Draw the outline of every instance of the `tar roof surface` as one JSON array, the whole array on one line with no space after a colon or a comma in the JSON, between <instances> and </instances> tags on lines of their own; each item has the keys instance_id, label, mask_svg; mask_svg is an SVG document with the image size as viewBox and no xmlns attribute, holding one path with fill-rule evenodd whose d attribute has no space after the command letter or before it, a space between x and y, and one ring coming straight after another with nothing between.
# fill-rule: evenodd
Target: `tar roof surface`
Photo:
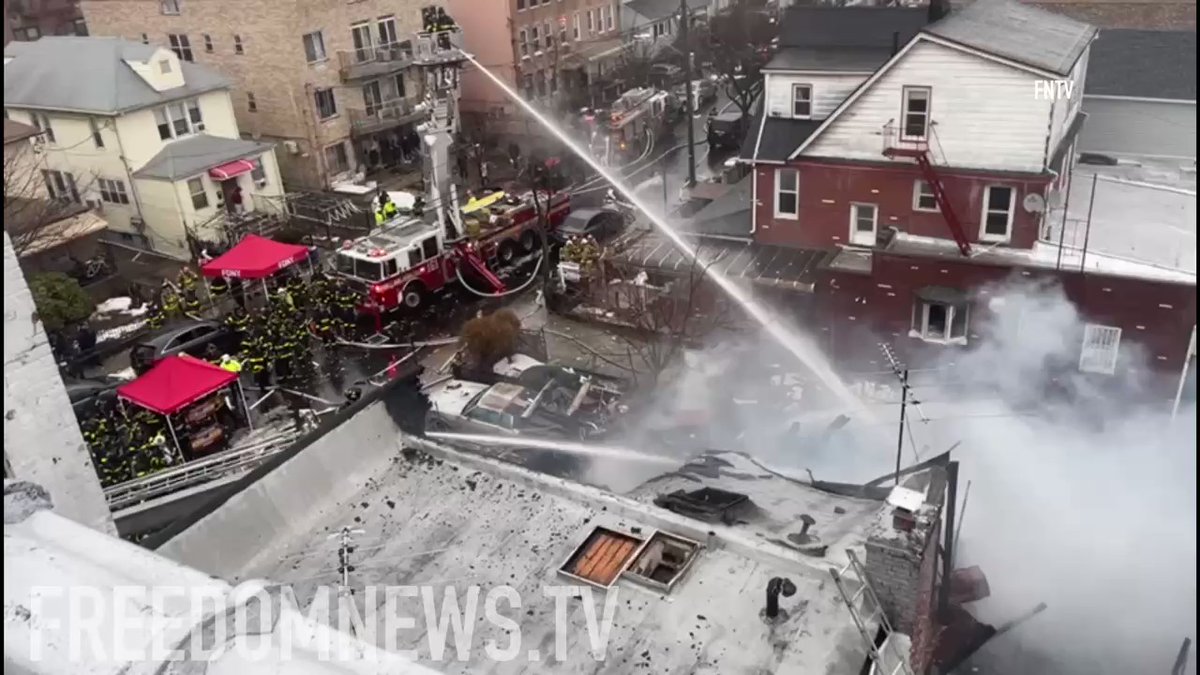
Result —
<instances>
[{"instance_id":1,"label":"tar roof surface","mask_svg":"<svg viewBox=\"0 0 1200 675\"><path fill-rule=\"evenodd\" d=\"M900 46L906 43L927 23L927 8L806 6L789 8L784 14L780 32L780 47L845 49L850 48L890 48L897 33Z\"/></svg>"},{"instance_id":2,"label":"tar roof surface","mask_svg":"<svg viewBox=\"0 0 1200 675\"><path fill-rule=\"evenodd\" d=\"M978 0L972 4L957 10L941 20L924 28L924 32L955 43L1035 68L1066 76L1096 34L1096 28L1085 23L1010 0Z\"/></svg>"},{"instance_id":3,"label":"tar roof surface","mask_svg":"<svg viewBox=\"0 0 1200 675\"><path fill-rule=\"evenodd\" d=\"M753 182L751 177L747 176L698 210L681 223L681 228L688 232L702 236L743 237L750 237L751 207L753 200Z\"/></svg>"},{"instance_id":4,"label":"tar roof surface","mask_svg":"<svg viewBox=\"0 0 1200 675\"><path fill-rule=\"evenodd\" d=\"M1197 44L1195 31L1165 31L1106 29L1101 31L1090 52L1085 93L1089 95L1121 96L1195 101L1197 81Z\"/></svg>"},{"instance_id":5,"label":"tar roof surface","mask_svg":"<svg viewBox=\"0 0 1200 675\"><path fill-rule=\"evenodd\" d=\"M557 570L597 525L646 538L656 527L695 540L706 540L705 530L724 531L740 527L699 523L633 500L602 502L589 497L601 491L577 486L551 492L529 481L550 480L530 473L479 471L421 454L399 458L374 476L348 505L329 504L314 527L263 556L248 574L292 584L303 606L316 586L337 583L337 554L327 537L349 523L366 531L355 551L354 585L423 585L467 587L514 586L522 600L518 611L499 611L519 625L511 633L484 620L475 623L473 658L463 663L445 658L437 665L448 673L565 674L654 673L658 675L759 675L766 673L858 674L865 656L862 642L826 569L841 562L812 559L773 545L751 528L739 529L743 536L763 541L763 550L717 543L703 548L687 574L667 595L618 580L615 611L604 662L594 660L589 647L584 599L567 604L567 661L547 661L555 647L555 602L542 591L549 586L571 585ZM821 495L790 510L775 511L784 495L763 489L755 499L783 525L799 509L813 514L833 539L838 532L867 531L880 503ZM766 584L775 576L786 576L799 590L781 603L788 619L770 626L760 618ZM710 480L732 481L746 490L777 481L763 472L739 472L713 479L698 474L688 483L695 488ZM516 661L489 660L478 646L492 639L503 646L518 633L523 648ZM400 632L398 648L416 650L418 663L428 658L428 639L420 630ZM542 663L526 661L525 651L533 647L545 655ZM666 526L673 522L695 523L691 532ZM597 590L596 611L602 615L604 593ZM835 503L847 513L834 514ZM562 492L578 489L579 497Z\"/></svg>"},{"instance_id":6,"label":"tar roof surface","mask_svg":"<svg viewBox=\"0 0 1200 675\"><path fill-rule=\"evenodd\" d=\"M810 71L860 73L872 73L886 62L892 54L891 47L804 48L800 47L786 47L779 50L765 66L763 70L786 71Z\"/></svg>"},{"instance_id":7,"label":"tar roof surface","mask_svg":"<svg viewBox=\"0 0 1200 675\"><path fill-rule=\"evenodd\" d=\"M169 143L140 169L135 172L135 176L139 178L174 180L192 177L221 164L260 154L272 148L271 144L247 140L211 136L204 133Z\"/></svg>"},{"instance_id":8,"label":"tar roof surface","mask_svg":"<svg viewBox=\"0 0 1200 675\"><path fill-rule=\"evenodd\" d=\"M786 161L794 151L818 129L825 120L805 120L768 117L764 122L760 115L751 125L742 146L739 156L744 159L752 159L781 162Z\"/></svg>"},{"instance_id":9,"label":"tar roof surface","mask_svg":"<svg viewBox=\"0 0 1200 675\"><path fill-rule=\"evenodd\" d=\"M159 48L119 38L103 37L48 36L32 42L12 42L5 46L6 64L4 68L4 101L6 106L113 114L156 105L206 92L229 87L230 82L213 70L188 62L180 62L185 86L159 92L155 90L125 62L147 61Z\"/></svg>"}]
</instances>

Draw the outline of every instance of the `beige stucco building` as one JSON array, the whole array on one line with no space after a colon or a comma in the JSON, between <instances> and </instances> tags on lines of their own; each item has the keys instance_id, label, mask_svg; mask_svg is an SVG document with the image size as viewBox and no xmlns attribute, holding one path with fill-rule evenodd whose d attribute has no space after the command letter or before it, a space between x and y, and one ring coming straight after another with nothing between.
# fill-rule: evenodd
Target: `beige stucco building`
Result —
<instances>
[{"instance_id":1,"label":"beige stucco building","mask_svg":"<svg viewBox=\"0 0 1200 675\"><path fill-rule=\"evenodd\" d=\"M198 241L223 241L226 211L238 210L236 192L240 187L241 211L281 210L283 188L272 144L242 139L233 110L229 81L208 68L181 62L171 50L115 38L81 37L46 37L34 42L13 42L5 48L4 103L7 118L31 125L39 131L38 151L45 155L44 182L53 200L90 205L102 214L115 238L177 258L190 258L189 236Z\"/></svg>"},{"instance_id":2,"label":"beige stucco building","mask_svg":"<svg viewBox=\"0 0 1200 675\"><path fill-rule=\"evenodd\" d=\"M421 30L421 8L428 3L416 0L208 0L85 0L80 3L93 35L118 35L140 42L170 47L183 59L210 66L234 82L234 113L243 133L253 138L278 142L278 159L288 189L320 189L348 180L360 171L393 163L402 144L415 140L414 125L425 118L416 105L424 97L424 82L413 65L414 35Z\"/></svg>"}]
</instances>

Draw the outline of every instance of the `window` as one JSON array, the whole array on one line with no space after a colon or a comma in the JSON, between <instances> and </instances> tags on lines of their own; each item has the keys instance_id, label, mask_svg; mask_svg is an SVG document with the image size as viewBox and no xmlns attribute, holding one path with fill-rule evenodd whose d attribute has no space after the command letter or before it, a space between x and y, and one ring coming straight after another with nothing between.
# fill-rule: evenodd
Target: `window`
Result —
<instances>
[{"instance_id":1,"label":"window","mask_svg":"<svg viewBox=\"0 0 1200 675\"><path fill-rule=\"evenodd\" d=\"M555 94L557 91L557 80L555 71L552 69L545 70L548 90L549 94Z\"/></svg>"},{"instance_id":2,"label":"window","mask_svg":"<svg viewBox=\"0 0 1200 675\"><path fill-rule=\"evenodd\" d=\"M526 8L526 0L518 0L516 5L518 11L524 11Z\"/></svg>"},{"instance_id":3,"label":"window","mask_svg":"<svg viewBox=\"0 0 1200 675\"><path fill-rule=\"evenodd\" d=\"M82 203L78 192L73 174L54 170L42 170L42 175L48 191L52 199L74 203Z\"/></svg>"},{"instance_id":4,"label":"window","mask_svg":"<svg viewBox=\"0 0 1200 675\"><path fill-rule=\"evenodd\" d=\"M373 81L363 86L363 96L366 114L373 115L382 107L382 96L379 81Z\"/></svg>"},{"instance_id":5,"label":"window","mask_svg":"<svg viewBox=\"0 0 1200 675\"><path fill-rule=\"evenodd\" d=\"M113 180L100 178L98 182L102 201L107 203L128 205L130 202L124 182L120 180Z\"/></svg>"},{"instance_id":6,"label":"window","mask_svg":"<svg viewBox=\"0 0 1200 675\"><path fill-rule=\"evenodd\" d=\"M592 10L589 9L586 13L587 21L586 20L587 30L590 35L595 32L594 18Z\"/></svg>"},{"instance_id":7,"label":"window","mask_svg":"<svg viewBox=\"0 0 1200 675\"><path fill-rule=\"evenodd\" d=\"M318 89L314 92L314 96L318 117L323 120L334 118L337 114L337 109L333 89L325 88L327 89Z\"/></svg>"},{"instance_id":8,"label":"window","mask_svg":"<svg viewBox=\"0 0 1200 675\"><path fill-rule=\"evenodd\" d=\"M241 55L244 54L244 46L243 41L240 35L235 34L233 38L235 54Z\"/></svg>"},{"instance_id":9,"label":"window","mask_svg":"<svg viewBox=\"0 0 1200 675\"><path fill-rule=\"evenodd\" d=\"M180 0L161 0L161 13L167 15L176 15L180 14Z\"/></svg>"},{"instance_id":10,"label":"window","mask_svg":"<svg viewBox=\"0 0 1200 675\"><path fill-rule=\"evenodd\" d=\"M197 100L190 100L185 102L176 102L155 110L155 116L160 138L166 140L177 138L204 131L205 127Z\"/></svg>"},{"instance_id":11,"label":"window","mask_svg":"<svg viewBox=\"0 0 1200 675\"><path fill-rule=\"evenodd\" d=\"M539 32L539 28L535 25L529 28L530 40L532 44L532 48L535 53L541 51Z\"/></svg>"},{"instance_id":12,"label":"window","mask_svg":"<svg viewBox=\"0 0 1200 675\"><path fill-rule=\"evenodd\" d=\"M140 38L142 43L148 45L149 43L149 39L147 34L146 33L142 33Z\"/></svg>"},{"instance_id":13,"label":"window","mask_svg":"<svg viewBox=\"0 0 1200 675\"><path fill-rule=\"evenodd\" d=\"M931 186L926 181L920 180L915 180L914 187L913 211L927 211L936 212L939 210L934 192Z\"/></svg>"},{"instance_id":14,"label":"window","mask_svg":"<svg viewBox=\"0 0 1200 675\"><path fill-rule=\"evenodd\" d=\"M398 36L396 22L394 16L388 16L379 18L377 25L379 42L379 46L389 46L398 43Z\"/></svg>"},{"instance_id":15,"label":"window","mask_svg":"<svg viewBox=\"0 0 1200 675\"><path fill-rule=\"evenodd\" d=\"M615 582L642 545L643 540L609 529L597 527L572 554L560 571L569 576L597 586L608 588Z\"/></svg>"},{"instance_id":16,"label":"window","mask_svg":"<svg viewBox=\"0 0 1200 675\"><path fill-rule=\"evenodd\" d=\"M213 41L211 35L207 34L203 34L203 39L204 49L206 53L214 53L214 46Z\"/></svg>"},{"instance_id":17,"label":"window","mask_svg":"<svg viewBox=\"0 0 1200 675\"><path fill-rule=\"evenodd\" d=\"M581 20L579 12L574 12L573 18L572 39L576 41L580 40L580 30Z\"/></svg>"},{"instance_id":18,"label":"window","mask_svg":"<svg viewBox=\"0 0 1200 675\"><path fill-rule=\"evenodd\" d=\"M607 29L611 31L615 28L615 24L617 16L619 4L614 3L609 10L609 15L607 25Z\"/></svg>"},{"instance_id":19,"label":"window","mask_svg":"<svg viewBox=\"0 0 1200 675\"><path fill-rule=\"evenodd\" d=\"M35 26L29 26L31 27L20 28L15 31L15 36L24 41L33 41L39 39L41 35L39 28Z\"/></svg>"},{"instance_id":20,"label":"window","mask_svg":"<svg viewBox=\"0 0 1200 675\"><path fill-rule=\"evenodd\" d=\"M781 217L794 218L798 217L798 200L799 196L798 171L794 169L777 169L776 174L776 186L775 217Z\"/></svg>"},{"instance_id":21,"label":"window","mask_svg":"<svg viewBox=\"0 0 1200 675\"><path fill-rule=\"evenodd\" d=\"M535 80L536 92L538 97L543 97L546 93L546 77L544 71L538 71L538 72L534 79Z\"/></svg>"},{"instance_id":22,"label":"window","mask_svg":"<svg viewBox=\"0 0 1200 675\"><path fill-rule=\"evenodd\" d=\"M930 108L931 90L926 87L904 87L902 96L903 102L902 118L903 122L902 137L910 139L923 139L927 138L930 116Z\"/></svg>"},{"instance_id":23,"label":"window","mask_svg":"<svg viewBox=\"0 0 1200 675\"><path fill-rule=\"evenodd\" d=\"M104 148L105 146L100 126L95 118L89 118L89 124L94 145L98 149Z\"/></svg>"},{"instance_id":24,"label":"window","mask_svg":"<svg viewBox=\"0 0 1200 675\"><path fill-rule=\"evenodd\" d=\"M373 40L370 25L363 23L351 27L352 35L352 40L355 51L357 61L361 63L374 59Z\"/></svg>"},{"instance_id":25,"label":"window","mask_svg":"<svg viewBox=\"0 0 1200 675\"><path fill-rule=\"evenodd\" d=\"M549 5L551 0L542 0L542 5Z\"/></svg>"},{"instance_id":26,"label":"window","mask_svg":"<svg viewBox=\"0 0 1200 675\"><path fill-rule=\"evenodd\" d=\"M251 171L250 176L255 186L260 188L265 187L268 183L267 177L261 160L256 162L253 170Z\"/></svg>"},{"instance_id":27,"label":"window","mask_svg":"<svg viewBox=\"0 0 1200 675\"><path fill-rule=\"evenodd\" d=\"M56 143L56 138L52 127L49 118L43 114L33 113L31 115L32 125L42 134L48 143Z\"/></svg>"},{"instance_id":28,"label":"window","mask_svg":"<svg viewBox=\"0 0 1200 675\"><path fill-rule=\"evenodd\" d=\"M310 64L321 62L327 59L326 52L321 31L314 31L303 36L303 43L307 62Z\"/></svg>"},{"instance_id":29,"label":"window","mask_svg":"<svg viewBox=\"0 0 1200 675\"><path fill-rule=\"evenodd\" d=\"M209 207L208 195L202 178L198 177L187 181L187 187L191 197L193 208L198 211Z\"/></svg>"},{"instance_id":30,"label":"window","mask_svg":"<svg viewBox=\"0 0 1200 675\"><path fill-rule=\"evenodd\" d=\"M859 245L872 246L876 243L876 233L878 210L875 205L867 204L851 204L851 243Z\"/></svg>"},{"instance_id":31,"label":"window","mask_svg":"<svg viewBox=\"0 0 1200 675\"><path fill-rule=\"evenodd\" d=\"M431 259L437 256L439 251L436 236L430 237L424 240L421 244L422 251L426 259Z\"/></svg>"},{"instance_id":32,"label":"window","mask_svg":"<svg viewBox=\"0 0 1200 675\"><path fill-rule=\"evenodd\" d=\"M188 113L188 119L193 133L198 133L205 130L205 126L202 117L199 105L198 100L194 99L187 101L186 105Z\"/></svg>"},{"instance_id":33,"label":"window","mask_svg":"<svg viewBox=\"0 0 1200 675\"><path fill-rule=\"evenodd\" d=\"M80 18L73 21L73 31L76 36L88 36L89 33L84 19Z\"/></svg>"},{"instance_id":34,"label":"window","mask_svg":"<svg viewBox=\"0 0 1200 675\"><path fill-rule=\"evenodd\" d=\"M527 32L523 29L520 29L518 35L518 39L520 55L522 57L528 57L529 53L529 48Z\"/></svg>"},{"instance_id":35,"label":"window","mask_svg":"<svg viewBox=\"0 0 1200 675\"><path fill-rule=\"evenodd\" d=\"M532 98L534 94L533 75L531 74L524 74L522 77L522 91L525 98Z\"/></svg>"},{"instance_id":36,"label":"window","mask_svg":"<svg viewBox=\"0 0 1200 675\"><path fill-rule=\"evenodd\" d=\"M326 147L324 150L327 171L332 174L343 173L349 171L349 160L343 143L339 143Z\"/></svg>"},{"instance_id":37,"label":"window","mask_svg":"<svg viewBox=\"0 0 1200 675\"><path fill-rule=\"evenodd\" d=\"M969 306L964 295L960 292L953 289L938 287L926 287L917 291L917 299L914 305L911 336L930 342L965 344L967 339L967 330L969 318Z\"/></svg>"},{"instance_id":38,"label":"window","mask_svg":"<svg viewBox=\"0 0 1200 675\"><path fill-rule=\"evenodd\" d=\"M404 99L406 96L406 88L404 74L402 73L397 73L393 78L393 91L395 99Z\"/></svg>"},{"instance_id":39,"label":"window","mask_svg":"<svg viewBox=\"0 0 1200 675\"><path fill-rule=\"evenodd\" d=\"M247 108L249 112L257 112L258 108L257 103L255 96L252 92L247 92L246 96L247 98Z\"/></svg>"},{"instance_id":40,"label":"window","mask_svg":"<svg viewBox=\"0 0 1200 675\"><path fill-rule=\"evenodd\" d=\"M547 21L543 23L543 34L547 50L553 49L553 34L551 29L550 22Z\"/></svg>"},{"instance_id":41,"label":"window","mask_svg":"<svg viewBox=\"0 0 1200 675\"><path fill-rule=\"evenodd\" d=\"M170 49L174 51L178 58L185 61L193 62L194 60L188 36L184 34L168 34Z\"/></svg>"},{"instance_id":42,"label":"window","mask_svg":"<svg viewBox=\"0 0 1200 675\"><path fill-rule=\"evenodd\" d=\"M1079 367L1081 372L1111 375L1115 373L1120 342L1121 328L1092 324L1085 324Z\"/></svg>"},{"instance_id":43,"label":"window","mask_svg":"<svg viewBox=\"0 0 1200 675\"><path fill-rule=\"evenodd\" d=\"M159 68L161 74L168 74L172 72L171 63L169 60L166 59L159 61Z\"/></svg>"},{"instance_id":44,"label":"window","mask_svg":"<svg viewBox=\"0 0 1200 675\"><path fill-rule=\"evenodd\" d=\"M616 6L606 8L605 15L605 31L611 31L614 29L614 16L616 12Z\"/></svg>"},{"instance_id":45,"label":"window","mask_svg":"<svg viewBox=\"0 0 1200 675\"><path fill-rule=\"evenodd\" d=\"M984 206L980 239L988 241L1008 241L1010 237L1016 192L1014 188L1005 186L990 186L985 189Z\"/></svg>"},{"instance_id":46,"label":"window","mask_svg":"<svg viewBox=\"0 0 1200 675\"><path fill-rule=\"evenodd\" d=\"M597 10L598 14L597 23L597 31L603 33L605 30L605 22L608 9L607 7L602 7Z\"/></svg>"},{"instance_id":47,"label":"window","mask_svg":"<svg viewBox=\"0 0 1200 675\"><path fill-rule=\"evenodd\" d=\"M812 94L812 89L811 85L803 84L795 84L792 89L792 116L798 118L807 118L811 117Z\"/></svg>"}]
</instances>

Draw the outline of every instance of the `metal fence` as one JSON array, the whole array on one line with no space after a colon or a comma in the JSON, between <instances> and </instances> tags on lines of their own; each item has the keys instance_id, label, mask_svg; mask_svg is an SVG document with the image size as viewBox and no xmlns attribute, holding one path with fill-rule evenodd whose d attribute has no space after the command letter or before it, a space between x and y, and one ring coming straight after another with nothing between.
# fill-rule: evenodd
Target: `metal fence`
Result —
<instances>
[{"instance_id":1,"label":"metal fence","mask_svg":"<svg viewBox=\"0 0 1200 675\"><path fill-rule=\"evenodd\" d=\"M1048 210L1040 237L1045 243L1064 246L1064 258L1078 266L1084 254L1098 254L1128 261L1196 273L1196 191L1185 188L1156 185L1078 170L1073 174L1069 192L1061 191Z\"/></svg>"}]
</instances>

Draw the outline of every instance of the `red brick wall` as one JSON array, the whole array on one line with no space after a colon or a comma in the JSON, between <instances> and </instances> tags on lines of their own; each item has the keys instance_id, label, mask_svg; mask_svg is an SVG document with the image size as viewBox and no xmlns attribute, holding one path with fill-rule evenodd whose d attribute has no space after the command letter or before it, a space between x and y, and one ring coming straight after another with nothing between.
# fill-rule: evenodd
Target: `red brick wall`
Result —
<instances>
[{"instance_id":1,"label":"red brick wall","mask_svg":"<svg viewBox=\"0 0 1200 675\"><path fill-rule=\"evenodd\" d=\"M1134 341L1142 346L1152 369L1161 370L1172 384L1183 363L1196 318L1196 287L1192 285L1064 271L1013 269L966 262L912 258L876 252L871 275L828 273L818 282L816 291L821 309L824 338L828 348L838 359L878 358L878 341L890 339L911 364L922 361L922 356L945 355L945 350L969 349L987 338L978 332L989 315L986 301L972 301L968 347L930 345L909 336L915 290L925 286L946 286L966 291L1011 278L1030 280L1047 279L1059 281L1066 296L1087 321L1122 328L1122 345ZM1136 352L1122 348L1119 354L1122 359Z\"/></svg>"},{"instance_id":2,"label":"red brick wall","mask_svg":"<svg viewBox=\"0 0 1200 675\"><path fill-rule=\"evenodd\" d=\"M941 524L940 519L931 532L923 554L919 576L919 586L912 626L910 660L914 673L921 674L928 672L932 666L934 650L937 640L939 626L936 620L937 596L935 582L937 575L938 556L936 552L941 536Z\"/></svg>"},{"instance_id":3,"label":"red brick wall","mask_svg":"<svg viewBox=\"0 0 1200 675\"><path fill-rule=\"evenodd\" d=\"M760 165L757 169L757 228L754 239L761 243L806 248L828 248L849 242L851 202L878 205L878 230L893 226L911 234L951 239L952 235L941 212L914 211L914 183L921 177L917 166L909 164L889 167L803 162L790 165L800 171L800 214L798 220L775 218L775 167ZM1044 194L1047 181L1022 178L957 174L942 172L941 176L955 211L968 239L973 242L978 240L985 187L991 185L1014 186L1017 192L1013 221L1011 246L1029 249L1037 238L1041 215L1028 212L1021 206L1026 194L1033 192Z\"/></svg>"}]
</instances>

